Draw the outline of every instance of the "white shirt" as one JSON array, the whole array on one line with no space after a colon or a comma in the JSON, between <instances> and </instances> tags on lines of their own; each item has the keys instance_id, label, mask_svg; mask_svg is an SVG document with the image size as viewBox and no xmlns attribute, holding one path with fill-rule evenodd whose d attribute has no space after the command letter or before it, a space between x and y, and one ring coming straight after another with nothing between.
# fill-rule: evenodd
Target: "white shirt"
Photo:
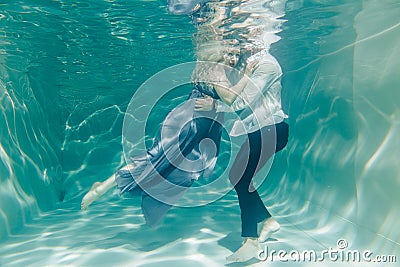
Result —
<instances>
[{"instance_id":1,"label":"white shirt","mask_svg":"<svg viewBox=\"0 0 400 267\"><path fill-rule=\"evenodd\" d=\"M217 101L217 112L230 112L241 111L239 117L241 117L236 119L230 132L230 136L237 136L242 135L256 131L265 126L276 124L288 117L283 111L281 107L281 81L282 71L280 66L276 59L265 50L264 50L248 58L250 61L254 58L259 60L258 66L253 73L244 89L230 107L221 101Z\"/></svg>"}]
</instances>

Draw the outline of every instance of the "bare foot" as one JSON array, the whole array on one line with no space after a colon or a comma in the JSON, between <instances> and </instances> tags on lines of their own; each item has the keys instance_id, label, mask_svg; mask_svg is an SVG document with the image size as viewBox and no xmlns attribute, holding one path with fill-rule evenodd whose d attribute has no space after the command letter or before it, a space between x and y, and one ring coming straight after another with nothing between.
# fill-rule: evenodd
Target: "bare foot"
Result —
<instances>
[{"instance_id":1,"label":"bare foot","mask_svg":"<svg viewBox=\"0 0 400 267\"><path fill-rule=\"evenodd\" d=\"M258 240L262 243L266 241L272 234L276 232L280 229L280 225L276 220L271 217L269 218L263 222L262 229L259 236Z\"/></svg>"},{"instance_id":2,"label":"bare foot","mask_svg":"<svg viewBox=\"0 0 400 267\"><path fill-rule=\"evenodd\" d=\"M226 259L228 263L241 262L245 262L255 257L257 257L257 255L260 249L260 246L258 241L257 238L251 239L253 238L247 238L241 247L235 252L231 255L227 257L226 258Z\"/></svg>"},{"instance_id":3,"label":"bare foot","mask_svg":"<svg viewBox=\"0 0 400 267\"><path fill-rule=\"evenodd\" d=\"M100 197L99 191L98 193L96 189L101 185L101 182L95 182L92 186L88 193L83 197L81 204L81 210L86 210L90 204Z\"/></svg>"}]
</instances>

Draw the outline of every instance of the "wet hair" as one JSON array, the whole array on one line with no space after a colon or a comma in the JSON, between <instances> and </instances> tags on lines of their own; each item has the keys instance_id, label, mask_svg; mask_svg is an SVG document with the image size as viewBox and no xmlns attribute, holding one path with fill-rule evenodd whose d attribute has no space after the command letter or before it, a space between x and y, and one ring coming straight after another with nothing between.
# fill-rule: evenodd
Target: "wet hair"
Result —
<instances>
[{"instance_id":1,"label":"wet hair","mask_svg":"<svg viewBox=\"0 0 400 267\"><path fill-rule=\"evenodd\" d=\"M197 62L195 69L192 74L192 81L208 81L210 74L211 69L210 64L222 63L224 59L225 47L219 42L212 42L204 43L197 46L196 52Z\"/></svg>"},{"instance_id":2,"label":"wet hair","mask_svg":"<svg viewBox=\"0 0 400 267\"><path fill-rule=\"evenodd\" d=\"M224 55L226 51L226 47L223 46L220 42L214 41L212 42L204 43L196 47L196 53L197 59L198 61L202 61L221 62L223 59Z\"/></svg>"},{"instance_id":3,"label":"wet hair","mask_svg":"<svg viewBox=\"0 0 400 267\"><path fill-rule=\"evenodd\" d=\"M240 46L236 45L227 45L227 42L215 41L203 44L196 49L197 61L196 67L192 74L192 81L209 81L209 76L211 78L212 64L224 64L225 59L224 56L228 54L238 54L240 59Z\"/></svg>"}]
</instances>

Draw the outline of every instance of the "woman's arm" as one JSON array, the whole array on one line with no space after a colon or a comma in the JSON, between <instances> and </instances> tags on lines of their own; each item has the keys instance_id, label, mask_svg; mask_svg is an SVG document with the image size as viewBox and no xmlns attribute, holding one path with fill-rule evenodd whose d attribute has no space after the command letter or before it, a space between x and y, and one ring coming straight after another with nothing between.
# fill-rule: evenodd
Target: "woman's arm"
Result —
<instances>
[{"instance_id":1,"label":"woman's arm","mask_svg":"<svg viewBox=\"0 0 400 267\"><path fill-rule=\"evenodd\" d=\"M231 85L229 81L226 76L225 71L223 66L219 65L216 67L222 69L217 71L221 71L221 80L218 84L214 84L215 89L220 98L228 105L230 106L242 92L248 83L250 79L249 77L253 71L254 67L255 69L259 61L254 61L246 65L245 75L234 85Z\"/></svg>"},{"instance_id":2,"label":"woman's arm","mask_svg":"<svg viewBox=\"0 0 400 267\"><path fill-rule=\"evenodd\" d=\"M232 85L226 76L225 70L223 65L218 64L213 68L213 72L218 78L214 79L219 81L212 83L212 84L221 100L225 103L230 106L234 103L236 99L242 92L247 85L250 79L249 77L252 73L254 69L258 67L258 61L253 61L246 66L245 75L234 85ZM204 98L200 98L196 99L195 106L195 111L209 111L213 109L218 110L219 105L216 100L205 96ZM231 112L231 110L223 110L223 112Z\"/></svg>"},{"instance_id":3,"label":"woman's arm","mask_svg":"<svg viewBox=\"0 0 400 267\"><path fill-rule=\"evenodd\" d=\"M225 86L219 83L214 85L216 91L219 96L226 104L230 106L235 101L237 97L243 90L247 84L248 80L248 77L244 76L238 83L233 86Z\"/></svg>"}]
</instances>

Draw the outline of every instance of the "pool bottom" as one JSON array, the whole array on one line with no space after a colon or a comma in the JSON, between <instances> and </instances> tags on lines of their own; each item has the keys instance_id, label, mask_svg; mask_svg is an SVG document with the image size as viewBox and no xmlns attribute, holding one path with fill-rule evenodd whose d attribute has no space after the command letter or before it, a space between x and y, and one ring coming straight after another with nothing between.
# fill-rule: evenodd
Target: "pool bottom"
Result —
<instances>
[{"instance_id":1,"label":"pool bottom","mask_svg":"<svg viewBox=\"0 0 400 267\"><path fill-rule=\"evenodd\" d=\"M236 195L232 192L220 200L203 207L191 208L173 208L167 215L162 224L155 228L150 228L144 225L144 220L139 207L139 199L120 199L115 190L97 203L92 204L87 212L79 211L79 199L64 203L57 209L41 216L25 227L22 232L9 238L0 248L0 266L7 266L175 266L222 266L226 264L225 257L229 255L241 245L240 228L240 218ZM286 203L271 205L271 212L281 224L281 230L272 236L261 248L269 253L269 257L264 261L253 259L245 263L234 263L227 266L320 266L322 262L308 261L279 260L276 255L271 255L272 251L301 252L313 250L319 259L324 250L335 249L339 251L337 242L341 238L350 245L342 250L371 250L374 254L399 255L400 250L398 244L356 225L349 221L333 214L323 217L323 221L318 221L318 216L328 212L322 208L306 201L302 212L282 214ZM323 266L382 266L382 264L351 261L336 260L325 254ZM371 247L366 247L358 242L360 236ZM396 263L386 263L386 266L396 266ZM314 214L305 218L304 214Z\"/></svg>"}]
</instances>

